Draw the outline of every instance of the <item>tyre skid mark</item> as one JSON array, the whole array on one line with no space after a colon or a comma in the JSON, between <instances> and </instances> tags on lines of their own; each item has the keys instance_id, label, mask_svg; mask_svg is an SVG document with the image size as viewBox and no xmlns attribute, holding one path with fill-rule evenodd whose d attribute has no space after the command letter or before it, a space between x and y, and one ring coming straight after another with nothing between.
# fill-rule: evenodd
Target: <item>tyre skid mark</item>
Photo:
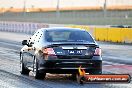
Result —
<instances>
[{"instance_id":1,"label":"tyre skid mark","mask_svg":"<svg viewBox=\"0 0 132 88\"><path fill-rule=\"evenodd\" d=\"M105 63L104 61L105 65L103 65L103 69L106 71L108 71L120 74L130 74L132 77L132 65L128 65L124 64L114 63L112 65L112 62L108 62L108 64L107 64L106 60Z\"/></svg>"},{"instance_id":2,"label":"tyre skid mark","mask_svg":"<svg viewBox=\"0 0 132 88\"><path fill-rule=\"evenodd\" d=\"M18 75L8 72L4 70L1 70L0 68L0 75L7 78L11 80L12 78L14 81L14 78L16 82L17 81L20 83L27 84L28 81L28 85L33 86L31 87L36 87L36 88L38 87L43 88L41 87L46 88L53 88L48 85L43 84L38 81L40 80L36 80L32 78L27 76L27 77L22 75ZM8 79L8 81L9 81L9 80ZM42 87L42 85L43 85L43 86Z\"/></svg>"}]
</instances>

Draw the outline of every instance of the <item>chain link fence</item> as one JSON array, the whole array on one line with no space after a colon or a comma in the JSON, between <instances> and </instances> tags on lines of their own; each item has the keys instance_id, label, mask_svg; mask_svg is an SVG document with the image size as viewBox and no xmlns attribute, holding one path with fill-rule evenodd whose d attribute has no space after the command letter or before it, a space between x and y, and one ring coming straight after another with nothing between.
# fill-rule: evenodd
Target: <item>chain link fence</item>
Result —
<instances>
[{"instance_id":1,"label":"chain link fence","mask_svg":"<svg viewBox=\"0 0 132 88\"><path fill-rule=\"evenodd\" d=\"M95 11L87 11L83 10L85 11L60 11L59 15L59 17L55 11L51 12L25 12L27 13L23 12L15 13L10 12L2 13L0 15L0 20L3 21L16 21L37 22L49 23L58 24L72 24L89 25L132 25L132 10L127 10L121 11L117 10L111 11L107 11L104 17L104 12L103 10Z\"/></svg>"}]
</instances>

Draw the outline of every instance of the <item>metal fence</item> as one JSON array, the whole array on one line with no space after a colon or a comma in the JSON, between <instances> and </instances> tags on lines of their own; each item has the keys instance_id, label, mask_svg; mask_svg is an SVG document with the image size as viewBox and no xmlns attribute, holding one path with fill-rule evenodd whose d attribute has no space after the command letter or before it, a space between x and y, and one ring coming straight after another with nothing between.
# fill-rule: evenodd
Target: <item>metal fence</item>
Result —
<instances>
[{"instance_id":1,"label":"metal fence","mask_svg":"<svg viewBox=\"0 0 132 88\"><path fill-rule=\"evenodd\" d=\"M51 12L29 12L14 13L10 12L2 13L0 15L0 21L18 21L35 22L50 23L57 24L55 23L60 24L73 24L90 25L132 25L132 10L128 10L120 11L119 10L109 11L106 12L104 16L104 12L103 10L91 11L87 11L83 10L85 11L60 11L59 15L59 17L55 11Z\"/></svg>"}]
</instances>

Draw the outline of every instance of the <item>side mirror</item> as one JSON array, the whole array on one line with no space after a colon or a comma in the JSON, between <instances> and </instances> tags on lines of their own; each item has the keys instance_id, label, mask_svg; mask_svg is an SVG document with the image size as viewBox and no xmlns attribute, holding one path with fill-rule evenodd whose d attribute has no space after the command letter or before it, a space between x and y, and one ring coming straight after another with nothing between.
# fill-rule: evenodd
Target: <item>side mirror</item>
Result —
<instances>
[{"instance_id":1,"label":"side mirror","mask_svg":"<svg viewBox=\"0 0 132 88\"><path fill-rule=\"evenodd\" d=\"M22 45L28 45L28 44L27 40L23 40L22 43Z\"/></svg>"}]
</instances>

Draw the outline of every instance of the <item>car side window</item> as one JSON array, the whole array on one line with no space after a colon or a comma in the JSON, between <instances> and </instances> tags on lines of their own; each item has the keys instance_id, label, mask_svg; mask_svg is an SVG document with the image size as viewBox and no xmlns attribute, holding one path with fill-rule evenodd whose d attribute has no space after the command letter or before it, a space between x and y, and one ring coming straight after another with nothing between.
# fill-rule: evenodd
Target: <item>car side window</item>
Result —
<instances>
[{"instance_id":1,"label":"car side window","mask_svg":"<svg viewBox=\"0 0 132 88\"><path fill-rule=\"evenodd\" d=\"M34 34L30 39L29 42L31 43L35 43L37 37L39 33L39 31L35 31L37 32L35 33Z\"/></svg>"},{"instance_id":2,"label":"car side window","mask_svg":"<svg viewBox=\"0 0 132 88\"><path fill-rule=\"evenodd\" d=\"M39 42L41 37L42 32L39 32L35 38L35 41L33 42Z\"/></svg>"},{"instance_id":3,"label":"car side window","mask_svg":"<svg viewBox=\"0 0 132 88\"><path fill-rule=\"evenodd\" d=\"M34 40L35 44L36 42L40 42L40 40L42 36L43 32L42 34L42 31L39 31L36 36Z\"/></svg>"}]
</instances>

